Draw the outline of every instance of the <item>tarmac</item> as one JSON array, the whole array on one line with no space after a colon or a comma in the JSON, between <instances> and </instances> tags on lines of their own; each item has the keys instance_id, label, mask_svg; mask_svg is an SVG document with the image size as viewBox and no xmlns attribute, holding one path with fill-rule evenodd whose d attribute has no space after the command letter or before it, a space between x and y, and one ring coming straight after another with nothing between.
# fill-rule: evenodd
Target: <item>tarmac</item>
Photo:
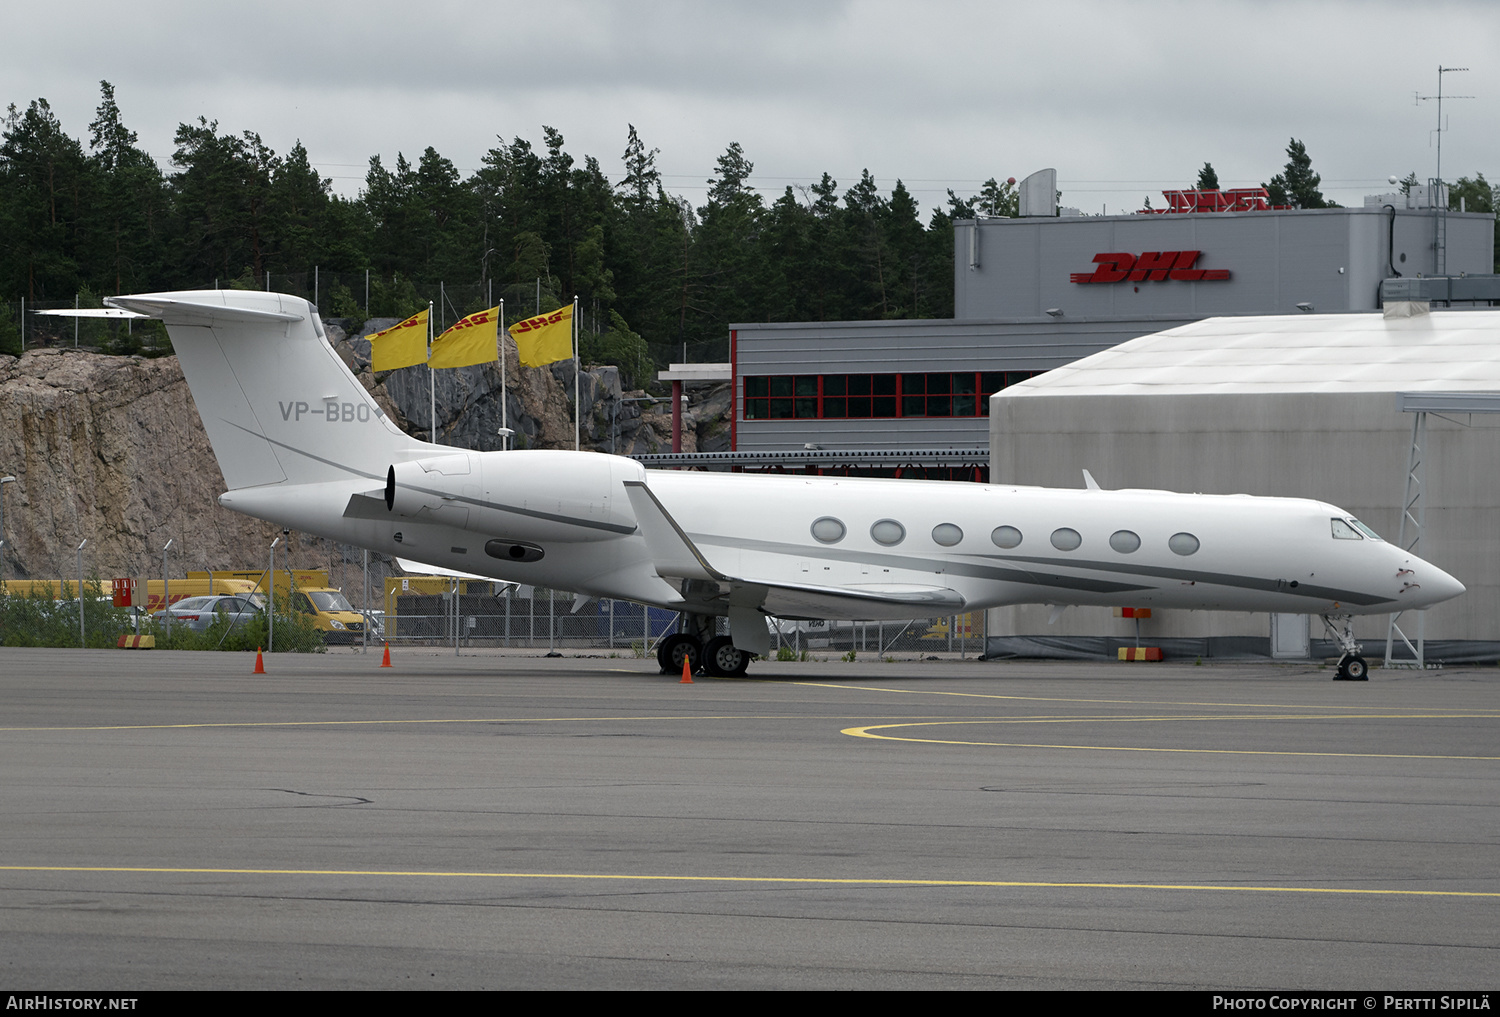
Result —
<instances>
[{"instance_id":1,"label":"tarmac","mask_svg":"<svg viewBox=\"0 0 1500 1017\"><path fill-rule=\"evenodd\" d=\"M14 991L200 989L585 989L742 988L1492 991L1500 965L1500 668L1373 672L1368 683L1334 683L1318 664L1073 663L955 660L756 662L748 678L680 681L633 657L484 651L394 649L391 669L375 654L267 655L262 676L248 654L0 649L0 982Z\"/></svg>"}]
</instances>

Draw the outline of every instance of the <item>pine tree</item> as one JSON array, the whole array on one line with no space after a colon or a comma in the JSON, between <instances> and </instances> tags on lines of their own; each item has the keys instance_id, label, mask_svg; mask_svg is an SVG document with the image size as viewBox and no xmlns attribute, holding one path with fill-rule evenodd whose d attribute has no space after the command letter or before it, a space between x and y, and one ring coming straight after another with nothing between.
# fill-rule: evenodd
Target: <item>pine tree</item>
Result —
<instances>
[{"instance_id":1,"label":"pine tree","mask_svg":"<svg viewBox=\"0 0 1500 1017\"><path fill-rule=\"evenodd\" d=\"M1220 184L1215 170L1209 162L1205 162L1198 174L1196 185L1196 190L1220 190Z\"/></svg>"},{"instance_id":2,"label":"pine tree","mask_svg":"<svg viewBox=\"0 0 1500 1017\"><path fill-rule=\"evenodd\" d=\"M1319 188L1322 178L1311 170L1311 161L1302 142L1292 138L1287 149L1288 161L1283 172L1263 185L1271 195L1271 205L1287 205L1300 209L1313 209L1339 207L1324 198Z\"/></svg>"}]
</instances>

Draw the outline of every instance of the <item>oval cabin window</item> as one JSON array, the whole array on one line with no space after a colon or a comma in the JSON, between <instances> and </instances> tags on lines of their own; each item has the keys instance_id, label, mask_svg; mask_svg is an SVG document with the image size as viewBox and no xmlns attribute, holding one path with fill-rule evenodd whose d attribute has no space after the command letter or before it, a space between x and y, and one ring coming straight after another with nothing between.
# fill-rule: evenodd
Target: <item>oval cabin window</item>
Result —
<instances>
[{"instance_id":1,"label":"oval cabin window","mask_svg":"<svg viewBox=\"0 0 1500 1017\"><path fill-rule=\"evenodd\" d=\"M961 542L963 535L961 528L954 524L948 523L936 525L932 532L932 538L937 544L947 547L954 546Z\"/></svg>"},{"instance_id":2,"label":"oval cabin window","mask_svg":"<svg viewBox=\"0 0 1500 1017\"><path fill-rule=\"evenodd\" d=\"M1180 532L1171 536L1168 541L1168 545L1171 551L1182 556L1188 556L1198 552L1200 545L1199 540L1194 535L1184 532Z\"/></svg>"},{"instance_id":3,"label":"oval cabin window","mask_svg":"<svg viewBox=\"0 0 1500 1017\"><path fill-rule=\"evenodd\" d=\"M991 536L992 541L998 548L1009 549L1019 546L1023 539L1021 531L1014 526L1002 525L993 530Z\"/></svg>"},{"instance_id":4,"label":"oval cabin window","mask_svg":"<svg viewBox=\"0 0 1500 1017\"><path fill-rule=\"evenodd\" d=\"M814 521L810 527L812 536L821 543L828 544L836 543L843 539L846 534L846 527L841 521L833 517L824 516Z\"/></svg>"}]
</instances>

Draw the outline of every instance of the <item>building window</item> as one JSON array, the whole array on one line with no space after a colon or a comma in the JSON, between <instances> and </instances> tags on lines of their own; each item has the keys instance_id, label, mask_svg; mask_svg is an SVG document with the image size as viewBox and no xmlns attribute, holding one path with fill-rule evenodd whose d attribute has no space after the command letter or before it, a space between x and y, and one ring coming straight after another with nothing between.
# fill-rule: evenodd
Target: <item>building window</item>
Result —
<instances>
[{"instance_id":1,"label":"building window","mask_svg":"<svg viewBox=\"0 0 1500 1017\"><path fill-rule=\"evenodd\" d=\"M745 377L742 415L745 420L780 419L833 419L987 417L989 395L1043 372L1032 371L1003 372L955 372L887 374L847 374Z\"/></svg>"}]
</instances>

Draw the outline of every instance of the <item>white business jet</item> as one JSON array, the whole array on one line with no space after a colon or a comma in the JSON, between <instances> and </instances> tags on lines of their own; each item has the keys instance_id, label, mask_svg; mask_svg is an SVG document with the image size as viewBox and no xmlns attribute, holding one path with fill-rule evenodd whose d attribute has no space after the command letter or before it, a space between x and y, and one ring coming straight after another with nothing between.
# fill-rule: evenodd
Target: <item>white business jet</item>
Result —
<instances>
[{"instance_id":1,"label":"white business jet","mask_svg":"<svg viewBox=\"0 0 1500 1017\"><path fill-rule=\"evenodd\" d=\"M394 425L332 350L315 307L299 297L254 291L189 291L110 298L109 304L165 322L228 487L220 504L264 520L448 570L682 611L680 632L662 641L658 662L671 674L686 662L718 676L743 674L752 656L770 653L766 615L792 619L896 619L1024 603L1236 610L1320 614L1342 648L1339 677L1363 679L1368 668L1350 631L1351 616L1427 608L1465 591L1456 578L1382 539L1339 507L1311 500L1100 489L1090 479L1078 490L958 483L649 471L630 459L589 452L547 451L468 452L412 439ZM730 636L713 636L715 618L728 615Z\"/></svg>"}]
</instances>

